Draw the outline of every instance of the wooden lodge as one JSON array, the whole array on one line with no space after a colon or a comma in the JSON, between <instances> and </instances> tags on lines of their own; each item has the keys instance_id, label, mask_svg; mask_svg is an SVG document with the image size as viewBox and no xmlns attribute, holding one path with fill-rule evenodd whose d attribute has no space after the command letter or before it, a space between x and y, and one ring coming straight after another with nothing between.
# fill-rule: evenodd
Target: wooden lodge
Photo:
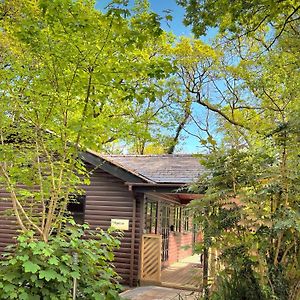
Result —
<instances>
[{"instance_id":1,"label":"wooden lodge","mask_svg":"<svg viewBox=\"0 0 300 300\"><path fill-rule=\"evenodd\" d=\"M191 213L186 208L186 204L200 195L188 194L184 189L180 189L196 180L203 170L197 158L190 155L101 155L92 151L88 151L81 154L81 158L91 172L90 185L84 186L85 194L81 199L81 205L74 207L74 217L86 222L93 228L100 227L106 230L110 225L124 229L124 236L121 241L121 248L117 250L114 264L119 275L123 278L122 283L133 286L141 282L160 282L160 273L161 269L178 260L192 254L192 246L197 237L193 226ZM4 250L5 246L13 241L16 231L12 219L5 216L4 211L10 207L10 202L6 200L10 195L0 190L0 252Z\"/></svg>"}]
</instances>

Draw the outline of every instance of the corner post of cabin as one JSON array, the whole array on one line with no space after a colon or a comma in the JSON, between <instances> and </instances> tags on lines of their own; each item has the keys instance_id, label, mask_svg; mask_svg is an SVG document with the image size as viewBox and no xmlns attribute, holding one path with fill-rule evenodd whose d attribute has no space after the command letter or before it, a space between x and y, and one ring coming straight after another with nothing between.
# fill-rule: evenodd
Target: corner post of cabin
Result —
<instances>
[{"instance_id":1,"label":"corner post of cabin","mask_svg":"<svg viewBox=\"0 0 300 300\"><path fill-rule=\"evenodd\" d=\"M142 250L140 250L144 248L142 247L143 239L143 235L145 232L145 212L146 206L145 204L147 197L145 193L143 193L140 197L139 199L141 204L140 207L140 227L139 234L140 232L139 239L139 248L138 267L138 285L140 285L141 277L142 259Z\"/></svg>"},{"instance_id":2,"label":"corner post of cabin","mask_svg":"<svg viewBox=\"0 0 300 300\"><path fill-rule=\"evenodd\" d=\"M136 201L137 201L134 193L132 189L132 186L129 186L129 191L131 191L132 195L132 217L131 236L131 246L130 265L130 287L134 286L133 285L134 275L134 258L135 242L135 238L136 220Z\"/></svg>"}]
</instances>

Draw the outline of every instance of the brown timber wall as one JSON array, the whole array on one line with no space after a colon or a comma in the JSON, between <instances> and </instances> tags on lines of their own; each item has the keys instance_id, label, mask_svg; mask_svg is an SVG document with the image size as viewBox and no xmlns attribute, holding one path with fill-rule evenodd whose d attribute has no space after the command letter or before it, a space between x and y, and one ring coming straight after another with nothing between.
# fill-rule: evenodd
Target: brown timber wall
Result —
<instances>
[{"instance_id":1,"label":"brown timber wall","mask_svg":"<svg viewBox=\"0 0 300 300\"><path fill-rule=\"evenodd\" d=\"M123 181L101 170L97 169L91 174L90 181L90 185L83 187L86 191L85 221L93 228L99 227L105 230L111 225L111 219L129 219L129 230L124 231L124 236L121 240L121 245L120 249L115 251L115 259L114 264L118 273L123 279L121 283L126 284L130 284L131 262L131 257L132 233L134 202L136 203L136 210L134 242L133 280L133 284L137 284L138 272L139 252L140 230L140 201L134 199L133 195Z\"/></svg>"},{"instance_id":2,"label":"brown timber wall","mask_svg":"<svg viewBox=\"0 0 300 300\"><path fill-rule=\"evenodd\" d=\"M16 235L17 226L16 225L16 221L15 217L8 217L7 214L7 210L12 208L9 193L2 189L0 189L0 254L3 252L6 246L13 243L14 242L14 238Z\"/></svg>"},{"instance_id":3,"label":"brown timber wall","mask_svg":"<svg viewBox=\"0 0 300 300\"><path fill-rule=\"evenodd\" d=\"M126 284L130 284L130 275L132 270L133 285L137 283L138 275L140 231L140 223L141 217L140 213L141 207L141 202L134 199L133 195L123 181L99 169L93 171L90 178L90 185L83 187L86 192L85 221L93 228L100 227L105 230L111 225L111 219L129 219L129 230L124 232L124 236L121 241L121 248L115 252L116 255L114 264L118 273L123 279L121 283ZM9 199L9 194L0 188L0 254L7 245L13 243L17 228L15 218L6 216L4 211L11 208L11 201L4 199ZM133 267L131 264L131 257L132 233L134 202L136 206L135 230L134 235L134 254ZM88 166L89 171L93 169L93 166Z\"/></svg>"}]
</instances>

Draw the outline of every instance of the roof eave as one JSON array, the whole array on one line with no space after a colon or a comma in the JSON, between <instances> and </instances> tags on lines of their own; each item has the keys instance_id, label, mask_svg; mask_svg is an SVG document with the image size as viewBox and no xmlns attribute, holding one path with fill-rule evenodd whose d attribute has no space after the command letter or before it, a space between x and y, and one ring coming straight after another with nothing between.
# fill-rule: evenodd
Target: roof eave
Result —
<instances>
[{"instance_id":1,"label":"roof eave","mask_svg":"<svg viewBox=\"0 0 300 300\"><path fill-rule=\"evenodd\" d=\"M187 192L188 184L184 183L145 183L125 182L125 185L127 185L129 190L133 190L137 192L145 193L149 192L170 193L178 193L179 189L185 192L186 193Z\"/></svg>"},{"instance_id":2,"label":"roof eave","mask_svg":"<svg viewBox=\"0 0 300 300\"><path fill-rule=\"evenodd\" d=\"M127 170L121 166L114 163L105 158L101 157L102 156L90 150L86 150L88 151L80 152L79 157L84 161L88 163L89 163L97 168L99 168L108 173L124 181L124 182L145 183L154 183L154 182L145 177Z\"/></svg>"}]
</instances>

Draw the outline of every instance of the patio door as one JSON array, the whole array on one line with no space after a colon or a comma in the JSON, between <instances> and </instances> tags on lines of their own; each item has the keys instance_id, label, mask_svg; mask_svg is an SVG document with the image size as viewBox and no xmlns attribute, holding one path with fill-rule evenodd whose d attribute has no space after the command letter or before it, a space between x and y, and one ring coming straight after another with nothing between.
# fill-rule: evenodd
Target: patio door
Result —
<instances>
[{"instance_id":1,"label":"patio door","mask_svg":"<svg viewBox=\"0 0 300 300\"><path fill-rule=\"evenodd\" d=\"M147 197L145 202L144 215L144 221L145 219L144 228L144 234L154 234L161 235L161 259L162 263L169 260L169 244L170 226L172 221L171 218L171 207L172 207L169 203L160 200L154 197L153 198Z\"/></svg>"}]
</instances>

